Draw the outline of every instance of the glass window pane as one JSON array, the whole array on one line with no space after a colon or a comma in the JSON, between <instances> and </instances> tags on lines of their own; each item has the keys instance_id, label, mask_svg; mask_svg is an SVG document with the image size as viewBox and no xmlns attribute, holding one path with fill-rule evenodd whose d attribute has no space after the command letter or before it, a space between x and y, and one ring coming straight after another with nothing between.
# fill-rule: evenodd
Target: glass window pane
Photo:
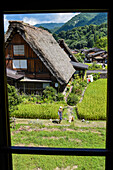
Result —
<instances>
[{"instance_id":1,"label":"glass window pane","mask_svg":"<svg viewBox=\"0 0 113 170\"><path fill-rule=\"evenodd\" d=\"M24 45L13 45L14 55L24 55Z\"/></svg>"}]
</instances>

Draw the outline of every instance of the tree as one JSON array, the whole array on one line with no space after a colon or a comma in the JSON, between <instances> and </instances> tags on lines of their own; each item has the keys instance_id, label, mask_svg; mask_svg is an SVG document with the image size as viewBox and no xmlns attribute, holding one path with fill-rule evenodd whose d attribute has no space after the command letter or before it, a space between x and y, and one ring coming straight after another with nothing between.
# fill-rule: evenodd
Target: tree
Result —
<instances>
[{"instance_id":1,"label":"tree","mask_svg":"<svg viewBox=\"0 0 113 170\"><path fill-rule=\"evenodd\" d=\"M94 34L91 34L88 40L88 47L92 48L94 44Z\"/></svg>"},{"instance_id":2,"label":"tree","mask_svg":"<svg viewBox=\"0 0 113 170\"><path fill-rule=\"evenodd\" d=\"M65 39L66 35L66 32L65 31L61 31L58 35L60 37L64 39Z\"/></svg>"},{"instance_id":3,"label":"tree","mask_svg":"<svg viewBox=\"0 0 113 170\"><path fill-rule=\"evenodd\" d=\"M47 86L43 92L44 96L44 98L47 98L49 100L54 100L55 102L57 94L56 88L55 90L53 87L49 87Z\"/></svg>"},{"instance_id":4,"label":"tree","mask_svg":"<svg viewBox=\"0 0 113 170\"><path fill-rule=\"evenodd\" d=\"M107 51L107 37L103 37L99 39L95 42L94 47L97 47L102 49L106 51Z\"/></svg>"},{"instance_id":5,"label":"tree","mask_svg":"<svg viewBox=\"0 0 113 170\"><path fill-rule=\"evenodd\" d=\"M13 113L12 112L17 109L17 105L21 102L21 98L19 94L18 93L18 92L15 88L14 86L9 86L11 85L7 84L8 90L8 103L9 109L9 113Z\"/></svg>"},{"instance_id":6,"label":"tree","mask_svg":"<svg viewBox=\"0 0 113 170\"><path fill-rule=\"evenodd\" d=\"M85 47L92 48L97 40L101 38L102 37L108 36L107 35L107 24L96 25L90 24L92 25L88 25L80 27L76 27L71 30L65 31L61 31L57 36L58 39L63 38L69 47L69 48L73 49L75 48L80 49Z\"/></svg>"}]
</instances>

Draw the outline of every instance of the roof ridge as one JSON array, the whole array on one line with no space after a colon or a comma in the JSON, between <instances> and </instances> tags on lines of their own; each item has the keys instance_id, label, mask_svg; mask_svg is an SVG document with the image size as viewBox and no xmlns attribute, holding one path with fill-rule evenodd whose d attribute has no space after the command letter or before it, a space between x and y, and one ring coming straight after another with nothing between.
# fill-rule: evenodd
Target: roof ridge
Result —
<instances>
[{"instance_id":1,"label":"roof ridge","mask_svg":"<svg viewBox=\"0 0 113 170\"><path fill-rule=\"evenodd\" d=\"M18 24L22 26L23 26L27 27L26 26L35 30L39 30L50 34L52 34L48 32L48 31L41 28L37 27L33 25L28 24L30 23L25 23L24 21L16 20L9 20L9 22L10 26L14 24Z\"/></svg>"}]
</instances>

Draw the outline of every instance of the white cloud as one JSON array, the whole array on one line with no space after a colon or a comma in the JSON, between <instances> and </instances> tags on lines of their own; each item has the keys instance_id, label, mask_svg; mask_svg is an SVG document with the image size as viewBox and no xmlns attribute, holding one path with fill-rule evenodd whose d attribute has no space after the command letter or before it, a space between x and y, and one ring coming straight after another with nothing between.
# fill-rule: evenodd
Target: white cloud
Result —
<instances>
[{"instance_id":1,"label":"white cloud","mask_svg":"<svg viewBox=\"0 0 113 170\"><path fill-rule=\"evenodd\" d=\"M25 23L29 23L31 25L35 25L39 22L38 21L37 19L32 17L28 18L29 17L24 17L23 20Z\"/></svg>"},{"instance_id":2,"label":"white cloud","mask_svg":"<svg viewBox=\"0 0 113 170\"><path fill-rule=\"evenodd\" d=\"M30 25L34 25L42 23L51 23L51 21L45 20L40 20L36 18L30 17L31 18L27 17L24 17L23 20L25 23L29 23Z\"/></svg>"},{"instance_id":3,"label":"white cloud","mask_svg":"<svg viewBox=\"0 0 113 170\"><path fill-rule=\"evenodd\" d=\"M79 14L80 13L55 13L51 14L43 14L43 19L41 15L41 18L39 14L39 17L38 14L36 18L36 16L34 17L24 17L23 20L25 23L28 23L32 25L43 23L64 23L71 19L72 17Z\"/></svg>"},{"instance_id":4,"label":"white cloud","mask_svg":"<svg viewBox=\"0 0 113 170\"><path fill-rule=\"evenodd\" d=\"M65 23L66 22L76 15L80 14L78 13L57 13L54 21L58 23L62 23L60 22Z\"/></svg>"},{"instance_id":5,"label":"white cloud","mask_svg":"<svg viewBox=\"0 0 113 170\"><path fill-rule=\"evenodd\" d=\"M34 25L42 23L64 23L66 22L76 15L80 13L41 13L43 14L39 13L41 14L23 14L19 15L21 14L9 15L11 14L7 15L4 15L4 29L6 33L8 26L9 25L8 20L22 20L26 23L29 23L30 25Z\"/></svg>"},{"instance_id":6,"label":"white cloud","mask_svg":"<svg viewBox=\"0 0 113 170\"><path fill-rule=\"evenodd\" d=\"M8 20L7 19L5 15L4 17L4 31L6 32L8 28L9 24Z\"/></svg>"}]
</instances>

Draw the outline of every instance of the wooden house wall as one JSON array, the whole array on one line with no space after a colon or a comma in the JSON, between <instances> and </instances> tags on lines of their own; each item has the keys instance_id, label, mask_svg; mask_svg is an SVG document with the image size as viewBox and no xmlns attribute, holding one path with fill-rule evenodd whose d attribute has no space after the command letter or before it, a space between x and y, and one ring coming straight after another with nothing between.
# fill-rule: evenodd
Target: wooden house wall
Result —
<instances>
[{"instance_id":1,"label":"wooden house wall","mask_svg":"<svg viewBox=\"0 0 113 170\"><path fill-rule=\"evenodd\" d=\"M30 78L45 79L51 79L51 73L49 71L39 58L32 49L26 41L17 33L13 36L13 38L12 39L6 48L6 67L10 69L13 69L13 59L19 59L23 60L21 59L27 60L27 69L16 69L19 71L24 72L26 77ZM24 55L18 55L14 56L13 51L13 45L24 45Z\"/></svg>"}]
</instances>

